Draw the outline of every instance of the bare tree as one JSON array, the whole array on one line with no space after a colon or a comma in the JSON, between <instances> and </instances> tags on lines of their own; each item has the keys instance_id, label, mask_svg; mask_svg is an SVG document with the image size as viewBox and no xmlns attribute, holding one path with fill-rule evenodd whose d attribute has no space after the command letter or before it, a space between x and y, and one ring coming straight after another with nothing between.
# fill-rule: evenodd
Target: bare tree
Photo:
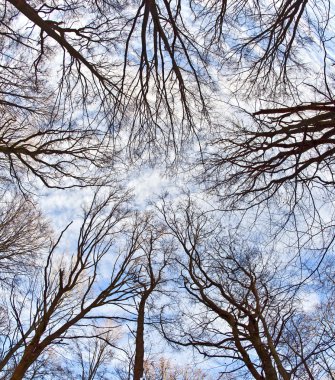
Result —
<instances>
[{"instance_id":1,"label":"bare tree","mask_svg":"<svg viewBox=\"0 0 335 380\"><path fill-rule=\"evenodd\" d=\"M130 227L130 214L127 202L130 198L117 188L101 201L96 194L91 205L85 214L78 236L76 251L73 255L60 258L57 250L62 236L53 244L47 257L45 267L25 282L25 290L13 287L7 303L7 332L2 335L1 371L10 379L22 379L29 369L45 350L74 338L81 334L80 330L85 326L100 326L99 321L111 319L119 311L131 307L131 301L140 285L136 282L137 274L136 253L139 248L139 239L142 232L136 222ZM102 279L99 274L103 264L110 257L109 272L106 279ZM112 307L113 312L99 312L99 309ZM103 340L104 334L102 330L100 338ZM94 334L98 339L99 333Z\"/></svg>"},{"instance_id":2,"label":"bare tree","mask_svg":"<svg viewBox=\"0 0 335 380\"><path fill-rule=\"evenodd\" d=\"M50 241L50 229L40 212L37 205L30 198L23 198L23 196L6 187L1 191L0 212L0 280L2 285L10 285L16 277L28 272L34 268L38 267L43 254Z\"/></svg>"},{"instance_id":3,"label":"bare tree","mask_svg":"<svg viewBox=\"0 0 335 380\"><path fill-rule=\"evenodd\" d=\"M14 118L5 111L0 130L0 167L1 175L4 179L11 180L17 185L23 193L27 193L32 187L38 185L37 178L44 185L51 188L67 188L75 186L100 185L106 182L106 172L105 168L108 161L114 157L113 153L106 151L107 141L101 132L90 130L83 131L78 128L67 127L63 128L46 128L42 126L42 122L37 122L30 117L22 119L18 114Z\"/></svg>"},{"instance_id":4,"label":"bare tree","mask_svg":"<svg viewBox=\"0 0 335 380\"><path fill-rule=\"evenodd\" d=\"M106 325L98 328L94 327L92 332L88 334L83 330L83 335L71 342L70 343L65 352L70 356L68 366L76 367L80 368L76 371L73 367L72 371L78 373L77 378L84 380L103 380L109 378L111 370L108 368L112 366L112 360L115 355L117 345L117 341L120 337L120 331L119 327ZM88 335L87 339L84 337Z\"/></svg>"},{"instance_id":5,"label":"bare tree","mask_svg":"<svg viewBox=\"0 0 335 380\"><path fill-rule=\"evenodd\" d=\"M59 55L59 71L51 70L58 84L55 89L57 105L68 104L70 110L80 106L87 121L97 119L114 134L125 124L131 124L127 139L133 147L132 154L138 156L144 152L146 147L157 146L171 147L176 150L189 134L198 130L199 118L206 118L209 110L207 98L212 97L214 80L210 63L216 68L231 66L235 62L239 74L250 83L260 83L263 89L275 77L276 86L289 77L288 72L292 64L297 65L297 55L303 42L313 44L312 34L315 40L314 46L322 45L325 54L331 30L329 23L332 13L328 1L316 2L282 0L278 2L242 1L235 3L224 1L189 2L145 1L121 4L115 1L68 2L60 6L38 2L34 4L19 0L7 0L3 8L3 42L14 44L18 51L28 52L30 65L36 78L43 78L43 73L50 72L50 61ZM3 103L11 103L18 107L28 100L21 95L11 91L15 101L4 98ZM14 23L18 19L25 27L15 28ZM97 105L95 109L91 106L95 100ZM88 9L91 17L85 18Z\"/></svg>"},{"instance_id":6,"label":"bare tree","mask_svg":"<svg viewBox=\"0 0 335 380\"><path fill-rule=\"evenodd\" d=\"M53 72L56 84L54 90L56 102L53 111L71 118L81 109L80 115L90 126L92 122L103 124L105 132L110 131L113 135L117 135L120 123L130 124L129 142L136 147L139 155L147 145L161 144L157 137L161 136L164 140L163 146L176 146L179 140L187 135L191 125L195 125L193 118L196 108L203 112L205 105L201 81L201 77L207 77L204 48L197 45L185 26L183 16L178 9L178 4L148 2L144 1L138 4L137 9L130 4L121 5L116 2L69 2L61 7L54 4L40 4L32 5L25 1L6 1L3 11L4 40L15 44L19 51L27 51L31 58L29 64L33 68L35 77L39 79L44 72ZM60 60L59 71L50 67L50 60L55 58ZM14 19L24 23L24 27L19 30L15 28ZM92 16L89 20L84 20L88 8ZM175 129L176 120L180 120L180 130ZM203 61L202 69L198 69L197 61ZM139 40L143 51L138 51ZM16 109L19 105L19 101L14 101ZM195 79L195 89L190 79ZM180 101L175 101L177 93Z\"/></svg>"},{"instance_id":7,"label":"bare tree","mask_svg":"<svg viewBox=\"0 0 335 380\"><path fill-rule=\"evenodd\" d=\"M158 360L145 360L145 379L148 380L164 379L169 380L190 380L188 379L201 380L209 379L212 378L202 370L198 368L193 368L187 365L179 365L175 364L170 360L161 356Z\"/></svg>"},{"instance_id":8,"label":"bare tree","mask_svg":"<svg viewBox=\"0 0 335 380\"><path fill-rule=\"evenodd\" d=\"M301 193L305 193L304 199L317 194L312 188L326 190L329 197L333 198L332 189L334 184L333 149L334 106L333 102L305 104L299 106L260 110L255 115L255 124L247 120L245 124L241 123L233 123L225 132L225 136L220 137L211 143L212 151L206 158L206 180L212 189L222 189L227 205L242 207L242 203L246 200L251 205L258 204L284 192L298 200Z\"/></svg>"},{"instance_id":9,"label":"bare tree","mask_svg":"<svg viewBox=\"0 0 335 380\"><path fill-rule=\"evenodd\" d=\"M308 286L304 287L296 272L296 265L293 260L282 260L273 252L263 252L247 243L240 237L224 236L222 228L218 222L214 225L208 214L197 210L195 206L188 202L181 213L175 213L164 204L162 211L167 224L179 242L186 257L180 259L181 268L181 278L192 303L190 310L182 308L180 318L170 326L165 323L160 324L164 335L170 341L178 345L194 347L206 357L213 357L222 359L222 374L236 373L239 378L270 379L318 379L320 375L320 367L317 363L326 355L331 355L334 343L334 334L329 334L312 313L305 312L301 305L301 298L308 290Z\"/></svg>"},{"instance_id":10,"label":"bare tree","mask_svg":"<svg viewBox=\"0 0 335 380\"><path fill-rule=\"evenodd\" d=\"M174 247L167 238L165 229L154 219L152 215L147 215L143 222L147 226L141 247L143 251L143 256L139 273L138 283L142 285L139 295L139 299L137 307L137 313L135 339L135 354L133 368L133 380L141 380L144 374L145 360L145 327L147 316L147 309L150 296L152 299L153 293L163 293L162 287L168 280L165 273L169 264Z\"/></svg>"},{"instance_id":11,"label":"bare tree","mask_svg":"<svg viewBox=\"0 0 335 380\"><path fill-rule=\"evenodd\" d=\"M104 371L106 374L106 369L103 370L102 368L104 364L110 364L113 354L111 347L113 344L111 337L111 333L104 335L98 334L98 338L95 339L95 341L86 343L86 347L83 347L78 344L78 351L77 353L79 357L82 370L82 379L88 380L108 378L104 375ZM84 355L87 353L88 357L86 360Z\"/></svg>"},{"instance_id":12,"label":"bare tree","mask_svg":"<svg viewBox=\"0 0 335 380\"><path fill-rule=\"evenodd\" d=\"M206 177L211 189L218 189L225 208L248 208L283 196L292 213L300 202L315 212L321 231L329 227L318 213L318 203L325 196L330 205L334 201L333 156L334 98L332 66L335 62L329 50L335 35L331 26L334 10L331 0L206 1L154 0L128 1L100 0L55 2L47 1L6 0L0 6L0 110L3 116L0 125L0 182L14 182L25 196L38 179L44 186L61 188L111 183L109 172L126 151L132 159L174 160L195 136L200 143L208 142L209 151L205 153ZM79 358L83 377L94 378L109 358L110 340L96 332L106 319L136 323L134 367L129 369L128 378L140 379L145 369L145 332L150 299L160 292L172 247L165 241L166 233L149 218L133 217L127 208L128 196L118 189L101 201L96 196L83 221L73 254L60 254L63 232L37 266L35 258L45 248L47 231L33 202L5 200L0 222L0 259L7 284L0 310L0 328L2 348L0 363L4 377L11 379L46 377L44 369L52 367L52 354L72 342L78 342L78 348L88 340L96 342L95 347L88 346ZM222 358L228 362L224 371L261 379L281 379L332 377L333 335L330 321L302 311L299 298L305 283L293 287L290 281L296 273L282 263L271 268L273 253L223 237L222 227L186 203L184 214L163 208L162 212L170 232L182 247L183 254L176 257L175 264L181 268L180 280L195 308L185 319L190 323L170 331L167 324L162 323L163 332L171 342L194 347L206 356ZM221 88L227 85L239 101L255 95L264 107L251 111L251 123L245 116L229 126L220 124L219 129L209 128L207 122L212 120L211 106L223 98ZM306 53L311 49L318 49L319 61L311 68ZM59 366L60 377L78 376L69 369ZM25 263L29 264L30 274L18 268ZM334 238L332 234L325 246L329 249ZM331 319L325 302L323 314ZM298 235L302 229L296 222L294 228ZM302 87L300 76L309 75ZM313 241L315 233L311 228L309 238ZM312 329L318 331L319 338L310 333Z\"/></svg>"},{"instance_id":13,"label":"bare tree","mask_svg":"<svg viewBox=\"0 0 335 380\"><path fill-rule=\"evenodd\" d=\"M106 325L106 326L93 327L94 332L90 327L82 328L82 334L73 339L69 340L59 348L59 346L47 348L32 365L25 377L31 380L57 379L82 380L106 380L110 377L112 361L118 349L118 345L117 341L120 336L119 327Z\"/></svg>"},{"instance_id":14,"label":"bare tree","mask_svg":"<svg viewBox=\"0 0 335 380\"><path fill-rule=\"evenodd\" d=\"M2 4L1 11L0 60L1 64L0 75L0 107L2 118L0 125L0 178L13 180L23 190L29 190L32 184L36 184L36 177L45 185L51 187L69 187L75 185L94 184L103 182L103 173L102 168L113 156L113 151L106 151L106 145L110 146L108 140L97 125L92 125L85 123L83 115L76 115L77 110L75 104L68 105L58 98L53 81L49 79L51 75L43 63L33 71L34 64L29 60L34 58L34 38L29 39L29 32L23 36L14 30L17 13ZM96 168L100 168L99 179L94 172Z\"/></svg>"}]
</instances>

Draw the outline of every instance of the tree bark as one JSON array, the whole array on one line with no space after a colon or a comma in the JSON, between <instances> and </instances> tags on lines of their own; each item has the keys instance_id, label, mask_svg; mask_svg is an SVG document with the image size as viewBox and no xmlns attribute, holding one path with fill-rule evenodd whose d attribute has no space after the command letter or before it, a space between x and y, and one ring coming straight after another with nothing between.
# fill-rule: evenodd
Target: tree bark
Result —
<instances>
[{"instance_id":1,"label":"tree bark","mask_svg":"<svg viewBox=\"0 0 335 380\"><path fill-rule=\"evenodd\" d=\"M144 330L145 310L145 306L147 298L147 294L144 294L141 299L139 305L137 321L136 336L135 354L134 371L133 380L139 380L143 377L144 367Z\"/></svg>"},{"instance_id":2,"label":"tree bark","mask_svg":"<svg viewBox=\"0 0 335 380\"><path fill-rule=\"evenodd\" d=\"M30 366L32 365L41 353L43 349L42 347L36 347L35 345L31 344L32 345L28 345L19 363L15 369L10 379L11 380L22 380Z\"/></svg>"}]
</instances>

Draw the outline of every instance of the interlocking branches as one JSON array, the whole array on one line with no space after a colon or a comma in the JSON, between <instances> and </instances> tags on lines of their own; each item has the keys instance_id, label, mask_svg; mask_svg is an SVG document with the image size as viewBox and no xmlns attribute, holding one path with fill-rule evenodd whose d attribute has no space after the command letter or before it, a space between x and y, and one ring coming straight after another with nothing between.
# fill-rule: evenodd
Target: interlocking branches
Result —
<instances>
[{"instance_id":1,"label":"interlocking branches","mask_svg":"<svg viewBox=\"0 0 335 380\"><path fill-rule=\"evenodd\" d=\"M327 103L313 103L290 107L259 110L255 115L256 124L246 128L242 125L234 124L225 137L214 141L211 145L214 151L206 160L207 173L206 178L210 187L215 188L225 187L225 196L228 203L237 204L244 199L249 202L249 206L263 201L273 196L283 187L287 192L298 191L298 187L305 187L310 189L314 186L324 187L331 191L334 185L334 144L335 108L332 101Z\"/></svg>"},{"instance_id":2,"label":"interlocking branches","mask_svg":"<svg viewBox=\"0 0 335 380\"><path fill-rule=\"evenodd\" d=\"M2 27L2 39L4 44L20 53L20 63L24 54L37 82L50 73L54 81L55 109L66 103L66 108L82 113L89 123L98 120L105 130L117 135L121 128L125 131L131 154L136 157L143 156L148 148L166 147L178 151L182 142L192 133L197 132L200 121L208 118L208 107L214 82L212 73L228 64L230 68L237 61L239 72L247 70L248 74L242 78L250 78L249 85L269 83L269 78L274 77L278 81L289 77L288 70L293 62L296 66L295 52L305 40L313 41L312 33L322 46L331 38L329 26L331 11L326 0L319 4L303 0L274 2L242 1L232 4L223 1L189 2L143 0L137 3L121 4L109 1L70 2L60 5L39 3L32 5L23 0L7 0L3 8ZM20 107L23 99L21 92L13 92L15 99L0 101L4 104L8 102ZM19 19L25 26L19 30L13 24ZM37 106L28 104L22 106L32 110ZM2 68L8 70L7 64Z\"/></svg>"},{"instance_id":3,"label":"interlocking branches","mask_svg":"<svg viewBox=\"0 0 335 380\"><path fill-rule=\"evenodd\" d=\"M172 234L176 237L185 256L180 256L179 262L181 266L180 278L194 306L188 309L181 304L179 315L173 326L162 322L161 327L164 336L170 341L177 345L194 347L206 357L214 357L222 361L222 374L235 373L240 378L263 380L268 379L276 380L280 379L287 380L306 378L315 379L323 372L318 363L323 361L323 355L332 354L335 336L324 328L315 317L318 313L307 313L302 306L301 299L304 295L304 287L294 285L295 265L279 257L273 252L262 252L240 236L225 236L225 231L219 224L213 225L210 214L197 209L195 205L189 201L184 204L183 211L179 212L164 203L161 209L164 218ZM175 330L177 322L179 329Z\"/></svg>"},{"instance_id":4,"label":"interlocking branches","mask_svg":"<svg viewBox=\"0 0 335 380\"><path fill-rule=\"evenodd\" d=\"M75 109L77 103L82 109L82 113L91 120L97 117L102 120L105 130L117 134L120 124L131 124L128 135L129 143L135 145L139 156L147 145L173 146L178 149L178 140L188 134L191 128L196 124L194 111L198 110L200 115L206 113L206 103L203 95L204 87L210 79L206 67L206 49L194 39L194 34L189 32L181 11L181 4L177 3L148 1L141 2L136 9L129 4L124 6L108 1L96 2L68 3L61 6L43 4L33 7L24 0L8 2L8 8L4 8L4 18L5 40L12 28L11 21L18 18L18 14L14 12L12 6L29 20L25 27L25 32L13 31L18 48L27 50L32 57L36 79L41 76L40 71L46 68L53 73L58 93L56 101L68 103L71 109ZM50 57L54 57L59 65L50 69ZM179 119L180 125L187 125L186 129L174 129ZM87 18L87 8L92 12ZM158 141L161 135L165 142Z\"/></svg>"},{"instance_id":5,"label":"interlocking branches","mask_svg":"<svg viewBox=\"0 0 335 380\"><path fill-rule=\"evenodd\" d=\"M0 128L0 165L2 178L7 178L15 182L24 193L38 178L46 187L63 188L76 186L99 185L104 184L104 165L114 156L112 152L106 151L106 140L103 134L96 130L88 130L84 131L78 128L52 129L46 129L41 125L36 124L36 119L25 119L4 113ZM95 171L100 168L99 174Z\"/></svg>"},{"instance_id":6,"label":"interlocking branches","mask_svg":"<svg viewBox=\"0 0 335 380\"><path fill-rule=\"evenodd\" d=\"M131 301L140 287L136 280L138 276L136 259L142 228L135 222L131 225L128 205L129 197L118 188L102 199L96 194L93 201L83 217L74 254L62 256L57 252L62 236L51 246L43 269L25 282L27 286L25 291L12 287L8 309L8 322L7 331L2 334L1 370L12 379L22 379L30 368L45 350L65 341L83 335L82 329L91 326L100 326L99 321L112 319L118 310L125 310L130 307ZM107 277L99 284L101 269L109 258L109 268ZM112 311L108 313L98 312L101 308L110 306Z\"/></svg>"},{"instance_id":7,"label":"interlocking branches","mask_svg":"<svg viewBox=\"0 0 335 380\"><path fill-rule=\"evenodd\" d=\"M50 232L47 224L37 206L32 200L25 198L20 194L10 192L7 188L1 191L0 212L0 278L1 286L11 286L15 278L34 270L34 268L38 267L38 263L42 256L50 238Z\"/></svg>"}]
</instances>

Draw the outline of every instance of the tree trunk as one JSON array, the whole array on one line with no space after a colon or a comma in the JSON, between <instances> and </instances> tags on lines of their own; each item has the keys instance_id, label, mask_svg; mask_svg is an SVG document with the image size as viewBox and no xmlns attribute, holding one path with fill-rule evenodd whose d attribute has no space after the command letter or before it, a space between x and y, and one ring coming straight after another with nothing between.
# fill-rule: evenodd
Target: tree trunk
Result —
<instances>
[{"instance_id":1,"label":"tree trunk","mask_svg":"<svg viewBox=\"0 0 335 380\"><path fill-rule=\"evenodd\" d=\"M249 318L249 325L250 339L255 349L262 364L262 368L264 372L266 380L278 380L278 376L275 368L272 363L271 356L264 345L260 337L260 333L257 322L253 318Z\"/></svg>"},{"instance_id":2,"label":"tree trunk","mask_svg":"<svg viewBox=\"0 0 335 380\"><path fill-rule=\"evenodd\" d=\"M136 339L135 355L134 370L133 380L139 380L143 377L144 367L144 331L145 309L145 304L148 297L144 294L142 297L139 305L137 322Z\"/></svg>"},{"instance_id":3,"label":"tree trunk","mask_svg":"<svg viewBox=\"0 0 335 380\"><path fill-rule=\"evenodd\" d=\"M37 358L41 353L43 349L37 347L33 345L28 345L20 361L14 371L10 379L11 380L22 380L30 366L34 363Z\"/></svg>"}]
</instances>

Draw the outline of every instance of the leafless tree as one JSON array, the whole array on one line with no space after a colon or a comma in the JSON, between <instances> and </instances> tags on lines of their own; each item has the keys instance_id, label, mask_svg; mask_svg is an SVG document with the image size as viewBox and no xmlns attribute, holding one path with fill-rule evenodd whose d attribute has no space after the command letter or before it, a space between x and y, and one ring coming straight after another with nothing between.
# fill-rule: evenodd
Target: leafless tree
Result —
<instances>
[{"instance_id":1,"label":"leafless tree","mask_svg":"<svg viewBox=\"0 0 335 380\"><path fill-rule=\"evenodd\" d=\"M175 364L170 360L161 356L158 360L145 360L145 379L148 380L164 379L169 380L189 380L187 379L202 380L208 379L212 378L202 370L198 368L193 368L187 365L179 365Z\"/></svg>"},{"instance_id":2,"label":"leafless tree","mask_svg":"<svg viewBox=\"0 0 335 380\"><path fill-rule=\"evenodd\" d=\"M171 325L162 322L161 327L164 335L168 340L178 345L194 347L206 357L221 358L223 374L236 373L237 378L272 379L320 379L322 371L318 362L322 362L324 356L331 355L334 344L334 334L328 332L320 322L320 313L305 312L301 305L301 299L308 290L306 282L299 282L295 263L287 259L282 260L275 253L263 251L243 241L242 237L225 235L219 223L214 224L208 213L202 212L188 201L180 213L176 213L165 204L161 209L167 224L179 242L186 257L180 259L181 271L181 279L190 298L191 305L189 309L182 307L180 317ZM322 363L332 363L326 360Z\"/></svg>"},{"instance_id":3,"label":"leafless tree","mask_svg":"<svg viewBox=\"0 0 335 380\"><path fill-rule=\"evenodd\" d=\"M141 264L141 269L139 273L139 278L138 282L142 285L139 295L139 299L137 307L137 313L135 337L135 352L133 368L133 380L141 380L144 374L145 360L145 326L147 318L149 298L153 298L153 293L164 293L162 286L168 282L166 271L172 255L174 247L171 243L171 239L167 239L165 228L154 219L152 215L147 215L143 222L147 226L145 236L141 245L143 252L143 256Z\"/></svg>"},{"instance_id":4,"label":"leafless tree","mask_svg":"<svg viewBox=\"0 0 335 380\"><path fill-rule=\"evenodd\" d=\"M50 240L50 229L33 200L26 198L7 187L1 191L0 212L0 280L2 285L10 285L16 276L19 276L39 266L39 262L45 249L48 245Z\"/></svg>"},{"instance_id":5,"label":"leafless tree","mask_svg":"<svg viewBox=\"0 0 335 380\"><path fill-rule=\"evenodd\" d=\"M199 118L206 118L208 113L208 100L212 95L214 81L210 61L215 68L226 68L236 62L237 71L245 79L264 84L266 78L274 77L277 87L281 80L289 77L290 65L297 65L297 52L306 41L318 47L326 54L330 28L331 9L328 1L316 2L282 0L278 2L241 1L235 4L223 1L188 2L146 1L120 3L115 1L68 2L60 6L54 3L29 3L25 1L7 0L2 8L3 44L13 43L18 51L28 52L30 66L37 79L44 78L43 73L50 72L50 60L59 61L59 70L51 70L57 83L55 87L56 105L68 104L70 110L80 107L87 122L97 120L115 135L123 124L132 125L127 137L133 147L132 154L139 156L148 147L161 145L179 150L179 145L199 123ZM4 98L3 103L13 103L15 107L32 108L27 97L10 90L11 99ZM17 20L21 28L14 27ZM88 10L91 17L85 17ZM94 110L93 101L97 104Z\"/></svg>"},{"instance_id":6,"label":"leafless tree","mask_svg":"<svg viewBox=\"0 0 335 380\"><path fill-rule=\"evenodd\" d=\"M112 363L113 358L115 354L117 344L117 340L121 337L119 327L106 325L98 328L93 328L94 331L87 333L84 328L83 335L69 343L65 349L63 355L67 355L67 363L66 368L71 369L76 378L83 380L102 380L110 378ZM88 334L88 338L84 337Z\"/></svg>"},{"instance_id":7,"label":"leafless tree","mask_svg":"<svg viewBox=\"0 0 335 380\"><path fill-rule=\"evenodd\" d=\"M335 10L329 1L300 1L260 2L243 2L244 8L238 16L244 21L231 20L231 31L238 27L243 37L238 35L231 38L236 42L229 54L232 66L234 61L243 67L235 94L238 105L224 121L217 121L217 126L207 140L207 147L204 151L205 172L204 179L209 187L219 191L226 208L244 208L262 203L275 197L290 199L291 211L301 199L307 203L309 208L318 209L316 197L326 197L319 192L327 192L326 198L332 199L333 175L332 163L333 159L334 93L334 82L331 68L334 63L329 42L335 36L329 22ZM314 67L308 60L307 56L301 52L304 51L315 51ZM244 92L250 95L247 103L242 101ZM300 70L306 77L305 81L298 79Z\"/></svg>"},{"instance_id":8,"label":"leafless tree","mask_svg":"<svg viewBox=\"0 0 335 380\"><path fill-rule=\"evenodd\" d=\"M98 123L93 126L84 122L84 115L74 115L78 111L73 103L70 107L58 98L50 73L42 62L40 67L34 71L34 65L30 59L34 59L35 46L34 37L29 38L29 31L23 36L14 30L18 18L17 13L2 4L1 11L0 60L1 64L0 75L0 107L2 118L0 125L0 173L2 180L11 179L23 190L28 190L31 185L36 183L36 177L45 185L51 187L69 187L75 185L94 184L103 182L103 175L102 167L114 156L108 140L99 128ZM94 172L98 167L100 171L98 180ZM105 150L108 144L109 150Z\"/></svg>"},{"instance_id":9,"label":"leafless tree","mask_svg":"<svg viewBox=\"0 0 335 380\"><path fill-rule=\"evenodd\" d=\"M36 179L46 186L56 188L67 188L75 186L98 185L106 183L106 170L106 164L115 157L111 152L107 152L107 139L98 131L89 130L85 131L75 127L57 128L48 128L31 116L21 118L20 115L12 116L5 110L0 128L0 165L1 177L7 180L12 180L24 194L33 187L37 187ZM111 161L110 168L114 165Z\"/></svg>"},{"instance_id":10,"label":"leafless tree","mask_svg":"<svg viewBox=\"0 0 335 380\"><path fill-rule=\"evenodd\" d=\"M182 14L178 11L178 4L148 2L144 1L135 6L106 1L98 2L69 2L61 6L54 4L31 4L25 1L6 1L3 10L3 40L14 44L19 51L26 51L29 55L29 64L38 80L46 72L52 73L55 82L53 86L54 100L53 113L64 115L68 118L73 118L76 111L83 120L90 125L102 124L105 131L117 135L120 123L132 125L128 139L140 154L147 145L159 144L174 145L188 132L181 127L179 131L175 129L176 120L181 120L181 124L194 125L193 114L197 107L202 112L205 106L201 81L201 77L209 77L205 66L204 49L196 44L191 33L187 31ZM17 100L10 102L17 108L22 106L19 101L23 96L11 92ZM51 59L59 60L59 72L57 67L50 67ZM18 20L24 24L18 30L14 23ZM197 61L203 61L203 67L198 69ZM195 79L196 91L189 78ZM92 17L85 18L88 8ZM163 143L159 142L158 135L164 139ZM137 49L139 40L142 50Z\"/></svg>"},{"instance_id":11,"label":"leafless tree","mask_svg":"<svg viewBox=\"0 0 335 380\"><path fill-rule=\"evenodd\" d=\"M94 332L90 327L82 328L82 334L74 339L70 340L60 348L59 346L47 348L32 365L25 378L32 380L56 379L83 380L107 380L110 376L113 358L117 350L115 347L120 336L118 327L99 326L99 328L93 327Z\"/></svg>"},{"instance_id":12,"label":"leafless tree","mask_svg":"<svg viewBox=\"0 0 335 380\"><path fill-rule=\"evenodd\" d=\"M76 341L76 354L79 360L81 369L81 376L83 380L92 380L96 378L104 378L104 374L101 367L105 364L110 364L113 354L112 348L115 344L112 337L112 331L106 331L108 332L101 331L97 331L96 338L92 341L89 340L83 344L79 343L81 341ZM86 354L88 357L84 358Z\"/></svg>"},{"instance_id":13,"label":"leafless tree","mask_svg":"<svg viewBox=\"0 0 335 380\"><path fill-rule=\"evenodd\" d=\"M91 345L80 358L84 377L94 377L108 350L103 336L96 331L89 337L84 334L93 326L98 330L106 319L122 320L113 313L124 311L130 324L136 323L134 365L127 375L139 380L144 370L144 337L149 300L160 291L172 246L164 242L166 234L149 219L134 218L127 208L128 198L118 189L102 201L96 196L84 219L73 254L60 255L62 236L49 249L44 262L31 263L46 244L46 229L34 204L28 202L27 192L38 178L44 186L58 188L104 184L111 180L108 172L127 149L131 159L154 159L173 160L180 151L188 149L187 141L196 136L199 142L207 141L209 150L204 152L207 184L220 193L225 209L248 208L283 196L292 213L299 202L318 213L318 201L334 201L333 152L334 102L331 45L334 35L331 25L334 9L330 0L206 1L149 0L119 2L112 0L47 1L5 0L0 6L0 110L3 116L0 125L0 186L13 181L26 196L16 201L4 199L0 222L0 260L10 293L4 286L0 315L2 350L0 362L4 376L9 379L44 376L42 369L52 368L52 354L72 342L78 342L78 348L88 338L97 343L89 368L85 364ZM225 370L260 379L317 378L322 373L332 378L332 344L331 313L327 313L328 304L323 304L324 320L299 308L302 285L291 287L288 266L269 267L271 253L223 237L222 228L203 213L196 213L188 203L183 215L163 208L162 212L170 232L183 248L183 253L176 257L175 264L182 268L180 279L190 299L198 303L199 313L188 315L189 324L175 337L162 322L163 331L168 339L182 345L195 347L205 355L219 357L229 361ZM238 101L257 96L262 105L234 123L213 127L211 106L222 97L221 86L230 88ZM306 52L315 49L322 58L310 68ZM69 368L59 366L60 377L74 376ZM326 229L321 217L313 215L320 223L321 232ZM30 273L17 267L28 262ZM310 75L302 86L300 76ZM109 265L109 275L101 275ZM315 328L319 338L310 333Z\"/></svg>"},{"instance_id":14,"label":"leafless tree","mask_svg":"<svg viewBox=\"0 0 335 380\"><path fill-rule=\"evenodd\" d=\"M224 136L210 143L213 149L206 159L206 180L212 189L222 189L227 204L239 206L246 200L251 205L258 204L276 195L286 192L297 200L302 192L306 193L304 199L313 193L313 189L324 189L332 199L332 189L334 185L333 150L334 102L308 104L292 107L262 110L256 113L255 125L250 119L243 123L232 123L231 128L227 128Z\"/></svg>"},{"instance_id":15,"label":"leafless tree","mask_svg":"<svg viewBox=\"0 0 335 380\"><path fill-rule=\"evenodd\" d=\"M131 225L129 208L127 204L129 197L118 188L101 200L97 194L85 215L80 229L74 254L59 256L58 249L62 235L53 244L47 257L44 269L37 271L36 276L31 275L19 288L14 286L3 305L5 326L2 336L1 370L5 377L11 379L22 379L43 352L55 346L65 344L69 340L74 339L82 334L81 329L85 327L87 333L89 326L97 326L94 336L103 340L104 332L98 333L101 321L116 318L117 311L130 309L134 295L140 287L136 280L138 276L136 255L142 230L136 221ZM102 278L100 272L103 265L109 265L107 278Z\"/></svg>"}]
</instances>

